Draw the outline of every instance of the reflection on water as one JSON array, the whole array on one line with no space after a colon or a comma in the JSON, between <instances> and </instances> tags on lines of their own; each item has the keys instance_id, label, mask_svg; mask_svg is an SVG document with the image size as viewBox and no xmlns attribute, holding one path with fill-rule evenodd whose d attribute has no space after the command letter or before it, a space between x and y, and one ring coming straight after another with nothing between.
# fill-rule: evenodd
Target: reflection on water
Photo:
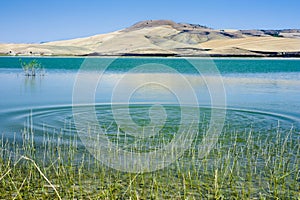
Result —
<instances>
[{"instance_id":1,"label":"reflection on water","mask_svg":"<svg viewBox=\"0 0 300 200\"><path fill-rule=\"evenodd\" d=\"M45 76L24 76L24 90L27 91L33 91L37 89L42 88L43 78Z\"/></svg>"},{"instance_id":2,"label":"reflection on water","mask_svg":"<svg viewBox=\"0 0 300 200\"><path fill-rule=\"evenodd\" d=\"M23 76L21 70L11 69L0 69L0 131L8 133L19 132L22 127L32 109L32 111L35 128L40 130L46 123L50 127L58 129L64 127L64 122L72 120L72 114L70 109L72 102L72 94L77 71L53 70L47 70L46 76L29 77ZM281 73L277 73L256 74L256 76L249 74L228 74L223 77L226 92L227 104L230 109L227 113L227 121L240 127L247 127L254 123L258 128L264 128L272 126L279 120L284 122L288 128L293 124L299 126L300 110L300 86L299 73L295 72L289 74L288 72ZM125 74L121 73L108 72L100 79L95 92L95 103L98 105L110 105L113 97L114 103L121 104L125 102L124 98L128 93L128 88L135 88L128 101L132 104L139 105L146 105L154 103L161 103L165 105L178 105L178 93L184 94L186 91L186 86L179 81L177 76L171 73L157 73L153 72L149 73L141 72L130 73L126 74L126 79L121 81ZM200 107L209 107L211 104L211 97L205 81L214 82L215 76L206 74L205 79L203 77L191 74L183 74L184 78L196 92L195 93ZM93 82L91 81L99 78L95 72L87 72L86 76L91 82L87 82L85 87L89 88ZM133 87L137 84L146 80L150 83L137 88ZM113 96L113 91L116 90L117 83L121 83L118 93L118 96ZM105 106L103 108L97 107L104 113L110 113L109 109ZM147 111L146 114L138 115L138 119L144 117L145 123L147 122ZM133 109L131 113L133 117L139 113L137 109ZM162 82L165 84L158 84L155 82ZM252 112L243 112L243 110L247 110Z\"/></svg>"},{"instance_id":3,"label":"reflection on water","mask_svg":"<svg viewBox=\"0 0 300 200\"><path fill-rule=\"evenodd\" d=\"M121 74L110 74L103 76L99 83L96 93L96 102L111 102L112 100L116 103L124 103L128 102L123 100L126 98L129 92L131 96L130 102L134 103L156 102L157 103L179 103L178 101L181 96L181 102L190 102L193 95L197 95L198 103L203 104L210 105L210 95L205 83L205 82L201 76L186 76L182 79L179 78L178 75L165 73L161 74L157 73L136 73L132 74L126 74L126 78ZM192 94L186 94L191 89ZM138 88L137 85L141 85Z\"/></svg>"}]
</instances>

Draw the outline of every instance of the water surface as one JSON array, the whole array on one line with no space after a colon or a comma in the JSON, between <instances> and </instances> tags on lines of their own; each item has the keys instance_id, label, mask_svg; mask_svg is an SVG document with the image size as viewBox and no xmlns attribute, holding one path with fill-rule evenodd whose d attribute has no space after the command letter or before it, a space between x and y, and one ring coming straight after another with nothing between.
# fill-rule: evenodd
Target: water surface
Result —
<instances>
[{"instance_id":1,"label":"water surface","mask_svg":"<svg viewBox=\"0 0 300 200\"><path fill-rule=\"evenodd\" d=\"M227 109L226 122L233 129L242 130L253 126L256 130L266 130L271 129L279 123L281 127L288 129L292 127L299 128L300 122L300 60L270 59L233 59L217 59L213 61L221 73L225 88ZM85 58L50 58L42 57L37 58L45 68L47 73L43 76L29 77L24 76L17 57L0 57L0 132L10 139L14 133L20 133L23 128L32 125L38 134L47 131L58 131L66 128L67 124L72 123L72 97L74 84L81 65L85 62ZM186 59L177 58L118 58L106 70L95 92L95 101L98 118L100 123L107 127L114 122L111 109L112 99L115 87L125 74L129 78L125 86L129 88L132 84L145 80L167 80L170 85L179 91L185 91L186 87L178 83L178 78L175 74L160 70L159 65L163 64L172 68L185 77L196 92L201 117L210 115L211 97L207 88L206 84L201 75L213 80L217 75L210 72L211 60L192 58L192 63L195 62L207 67L204 74L199 74ZM137 89L130 98L130 111L133 121L142 126L150 122L149 109L154 104L163 104L167 112L168 120L164 130L174 132L180 120L180 110L176 96L169 90L153 83ZM150 64L153 68L142 71L128 73L133 67ZM93 70L85 72L93 81L98 72L96 65ZM100 63L113 58L89 58L95 62ZM123 90L119 96L126 95L129 91ZM21 58L26 62L33 58ZM113 102L121 105L128 102ZM112 128L112 132L116 130Z\"/></svg>"}]
</instances>

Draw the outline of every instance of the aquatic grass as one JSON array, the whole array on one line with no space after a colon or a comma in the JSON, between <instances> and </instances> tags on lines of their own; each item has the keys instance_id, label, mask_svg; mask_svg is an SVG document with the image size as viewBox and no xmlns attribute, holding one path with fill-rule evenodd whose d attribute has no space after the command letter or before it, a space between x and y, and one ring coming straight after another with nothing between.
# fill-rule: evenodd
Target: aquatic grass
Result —
<instances>
[{"instance_id":1,"label":"aquatic grass","mask_svg":"<svg viewBox=\"0 0 300 200\"><path fill-rule=\"evenodd\" d=\"M22 68L24 72L25 76L31 76L33 77L37 75L38 74L42 76L46 75L45 74L45 72L44 68L40 62L36 59L34 59L27 63L22 61L21 57L19 60L19 61Z\"/></svg>"},{"instance_id":2,"label":"aquatic grass","mask_svg":"<svg viewBox=\"0 0 300 200\"><path fill-rule=\"evenodd\" d=\"M87 152L76 134L71 134L71 125L67 125L63 129L50 131L45 129L41 141L36 135L30 124L21 133L21 141L16 140L18 133L16 133L14 138L11 142L2 135L0 143L0 198L7 199L38 199L42 198L63 199L151 199L226 199L230 198L239 199L296 199L300 197L300 134L294 127L288 130L280 128L280 124L271 131L255 131L250 127L243 132L234 130L229 125L225 127L216 146L209 154L202 158L200 154L202 136L199 131L197 138L181 158L166 168L154 172L144 173L125 173L106 167ZM152 141L139 141L135 143L126 143L131 138L119 130L115 136L110 136L114 142L122 148L125 144L131 144L127 149L134 152L154 150L146 147L153 145L158 148L169 141L168 135L161 134ZM203 124L202 129L207 125Z\"/></svg>"}]
</instances>

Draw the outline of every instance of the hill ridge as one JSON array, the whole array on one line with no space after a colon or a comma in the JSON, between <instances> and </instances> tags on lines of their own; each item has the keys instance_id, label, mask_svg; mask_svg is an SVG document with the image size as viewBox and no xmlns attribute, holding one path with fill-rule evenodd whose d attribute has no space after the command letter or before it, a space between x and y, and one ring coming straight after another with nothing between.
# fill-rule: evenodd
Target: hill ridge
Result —
<instances>
[{"instance_id":1,"label":"hill ridge","mask_svg":"<svg viewBox=\"0 0 300 200\"><path fill-rule=\"evenodd\" d=\"M203 25L184 23L179 23L169 20L146 20L138 22L127 28L117 31L109 33L96 35L88 37L42 43L43 44L0 44L0 55L21 55L38 56L42 55L46 56L57 55L86 56L132 56L130 55L139 56L278 56L282 57L287 56L297 57L300 56L300 29L270 30L216 30Z\"/></svg>"}]
</instances>

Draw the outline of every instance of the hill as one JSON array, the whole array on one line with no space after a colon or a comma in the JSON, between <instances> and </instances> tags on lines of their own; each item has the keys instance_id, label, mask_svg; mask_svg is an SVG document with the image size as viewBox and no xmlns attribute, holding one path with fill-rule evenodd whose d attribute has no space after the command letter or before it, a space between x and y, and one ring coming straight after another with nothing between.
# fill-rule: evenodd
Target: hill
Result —
<instances>
[{"instance_id":1,"label":"hill","mask_svg":"<svg viewBox=\"0 0 300 200\"><path fill-rule=\"evenodd\" d=\"M132 26L125 29L105 34L101 34L88 37L68 40L48 42L40 44L0 44L0 55L45 55L49 56L54 55L91 56L267 56L296 57L300 56L300 29L270 30L216 30L208 27L195 24L182 23L178 23L168 20L149 20L136 23Z\"/></svg>"}]
</instances>

